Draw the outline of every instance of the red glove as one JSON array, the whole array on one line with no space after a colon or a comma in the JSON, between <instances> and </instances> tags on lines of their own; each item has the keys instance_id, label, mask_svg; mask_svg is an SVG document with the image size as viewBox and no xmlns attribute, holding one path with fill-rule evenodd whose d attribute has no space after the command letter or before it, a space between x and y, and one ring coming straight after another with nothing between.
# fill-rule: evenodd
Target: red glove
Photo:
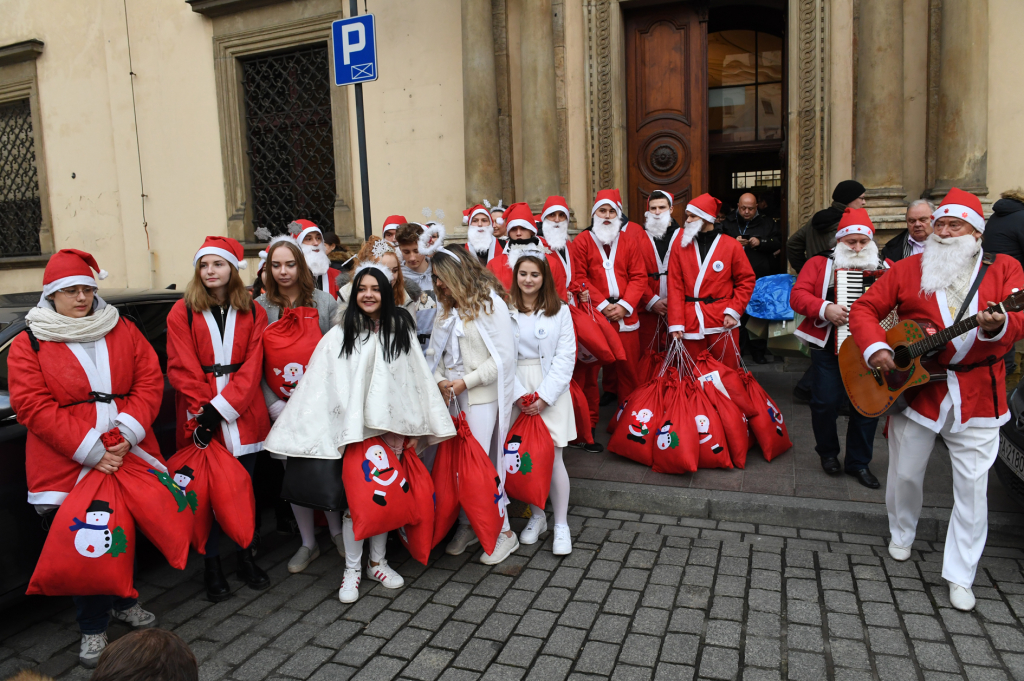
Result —
<instances>
[{"instance_id":1,"label":"red glove","mask_svg":"<svg viewBox=\"0 0 1024 681\"><path fill-rule=\"evenodd\" d=\"M125 441L125 439L118 428L114 428L109 431L102 434L100 439L105 449L110 449Z\"/></svg>"}]
</instances>

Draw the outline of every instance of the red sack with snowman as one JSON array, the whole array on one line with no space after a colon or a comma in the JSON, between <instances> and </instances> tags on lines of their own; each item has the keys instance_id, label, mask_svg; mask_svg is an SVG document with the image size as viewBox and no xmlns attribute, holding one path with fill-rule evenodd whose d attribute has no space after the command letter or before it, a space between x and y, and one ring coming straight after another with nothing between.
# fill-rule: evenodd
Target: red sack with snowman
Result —
<instances>
[{"instance_id":1,"label":"red sack with snowman","mask_svg":"<svg viewBox=\"0 0 1024 681\"><path fill-rule=\"evenodd\" d=\"M413 448L407 448L403 454L402 460L408 480L418 522L398 528L398 536L412 557L426 566L433 545L433 535L435 519L435 491L431 476Z\"/></svg>"},{"instance_id":2,"label":"red sack with snowman","mask_svg":"<svg viewBox=\"0 0 1024 681\"><path fill-rule=\"evenodd\" d=\"M692 360L694 373L703 382L709 380L716 380L744 414L749 417L754 415L757 411L746 390L743 382L736 371L714 358L710 352L705 350ZM731 348L726 351L735 352Z\"/></svg>"},{"instance_id":3,"label":"red sack with snowman","mask_svg":"<svg viewBox=\"0 0 1024 681\"><path fill-rule=\"evenodd\" d=\"M460 440L472 436L464 415L453 418L457 433L456 437L443 441L437 445L431 476L434 492L434 516L431 548L443 540L452 527L459 515L457 464L461 445Z\"/></svg>"},{"instance_id":4,"label":"red sack with snowman","mask_svg":"<svg viewBox=\"0 0 1024 681\"><path fill-rule=\"evenodd\" d=\"M358 541L419 522L409 480L404 467L398 456L381 438L374 437L361 442L347 445L344 452L342 478L353 523L354 537Z\"/></svg>"},{"instance_id":5,"label":"red sack with snowman","mask_svg":"<svg viewBox=\"0 0 1024 681\"><path fill-rule=\"evenodd\" d=\"M782 415L777 405L768 395L749 372L743 372L740 377L751 400L758 408L758 412L749 419L750 428L761 449L766 461L770 461L793 447Z\"/></svg>"},{"instance_id":6,"label":"red sack with snowman","mask_svg":"<svg viewBox=\"0 0 1024 681\"><path fill-rule=\"evenodd\" d=\"M582 440L588 444L593 444L594 441L591 427L590 414L590 408L583 390L575 380L570 380L569 388L573 407L577 438Z\"/></svg>"},{"instance_id":7,"label":"red sack with snowman","mask_svg":"<svg viewBox=\"0 0 1024 681\"><path fill-rule=\"evenodd\" d=\"M708 381L703 383L704 392L715 409L723 425L724 430L731 461L733 466L741 469L745 468L745 463L750 443L747 419L733 400L713 381Z\"/></svg>"},{"instance_id":8,"label":"red sack with snowman","mask_svg":"<svg viewBox=\"0 0 1024 681\"><path fill-rule=\"evenodd\" d=\"M186 566L195 516L195 509L198 505L195 491L189 496L179 483L185 481L182 472L176 474L154 459L147 461L131 452L124 457L122 466L113 476L121 488L122 495L139 531L143 533L164 556L173 568L183 570Z\"/></svg>"},{"instance_id":9,"label":"red sack with snowman","mask_svg":"<svg viewBox=\"0 0 1024 681\"><path fill-rule=\"evenodd\" d=\"M266 328L262 337L264 349L264 379L277 398L288 400L305 370L311 356L322 337L319 325L319 314L317 309L308 307L284 308L281 317Z\"/></svg>"},{"instance_id":10,"label":"red sack with snowman","mask_svg":"<svg viewBox=\"0 0 1024 681\"><path fill-rule=\"evenodd\" d=\"M697 383L691 391L693 402L695 423L698 434L699 449L698 468L733 468L723 425L716 409L708 397Z\"/></svg>"},{"instance_id":11,"label":"red sack with snowman","mask_svg":"<svg viewBox=\"0 0 1024 681\"><path fill-rule=\"evenodd\" d=\"M661 377L648 382L635 390L628 398L608 446L611 452L651 467L655 438L655 432L661 423L663 411L662 398L665 380Z\"/></svg>"},{"instance_id":12,"label":"red sack with snowman","mask_svg":"<svg viewBox=\"0 0 1024 681\"><path fill-rule=\"evenodd\" d=\"M692 395L693 385L691 381L676 381L666 382L663 397L663 415L655 434L655 447L653 451L652 469L657 472L672 474L694 473L698 467L699 445L695 419L695 408ZM675 372L675 368L668 368L667 376Z\"/></svg>"},{"instance_id":13,"label":"red sack with snowman","mask_svg":"<svg viewBox=\"0 0 1024 681\"><path fill-rule=\"evenodd\" d=\"M447 442L457 441L457 479L460 505L465 512L482 547L488 554L492 553L504 523L505 511L505 495L499 475L487 453L472 434L466 422L464 431L460 422L457 436ZM460 414L459 419L465 424L465 414Z\"/></svg>"},{"instance_id":14,"label":"red sack with snowman","mask_svg":"<svg viewBox=\"0 0 1024 681\"><path fill-rule=\"evenodd\" d=\"M554 447L550 432L540 415L520 414L509 430L503 452L503 464L505 468L505 492L509 497L544 508L550 491L554 457ZM522 397L522 403L524 407L534 403L539 398L536 392Z\"/></svg>"}]
</instances>

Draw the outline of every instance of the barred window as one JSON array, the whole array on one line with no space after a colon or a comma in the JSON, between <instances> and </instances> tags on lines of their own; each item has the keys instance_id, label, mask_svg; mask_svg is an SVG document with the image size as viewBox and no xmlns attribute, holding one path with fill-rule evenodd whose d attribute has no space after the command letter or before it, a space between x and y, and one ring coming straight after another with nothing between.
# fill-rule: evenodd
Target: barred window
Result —
<instances>
[{"instance_id":1,"label":"barred window","mask_svg":"<svg viewBox=\"0 0 1024 681\"><path fill-rule=\"evenodd\" d=\"M325 43L293 51L247 59L242 62L253 221L252 230L267 228L271 234L284 234L288 223L298 218L310 219L325 231L333 231L336 191L328 50Z\"/></svg>"},{"instance_id":2,"label":"barred window","mask_svg":"<svg viewBox=\"0 0 1024 681\"><path fill-rule=\"evenodd\" d=\"M42 224L42 212L29 98L24 98L0 105L0 257L40 255L41 251L40 242L40 231Z\"/></svg>"}]
</instances>

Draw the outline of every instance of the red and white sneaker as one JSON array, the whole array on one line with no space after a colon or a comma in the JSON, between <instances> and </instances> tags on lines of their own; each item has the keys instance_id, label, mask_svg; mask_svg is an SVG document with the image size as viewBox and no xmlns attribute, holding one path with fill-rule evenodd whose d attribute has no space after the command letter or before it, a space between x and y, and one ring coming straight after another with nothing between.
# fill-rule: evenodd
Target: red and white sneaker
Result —
<instances>
[{"instance_id":1,"label":"red and white sneaker","mask_svg":"<svg viewBox=\"0 0 1024 681\"><path fill-rule=\"evenodd\" d=\"M382 560L377 566L368 563L368 578L381 583L385 588L392 589L400 588L405 585L403 577L390 567L386 560Z\"/></svg>"},{"instance_id":2,"label":"red and white sneaker","mask_svg":"<svg viewBox=\"0 0 1024 681\"><path fill-rule=\"evenodd\" d=\"M345 569L341 586L339 590L339 600L343 603L353 603L357 601L359 597L359 588L361 581L361 570L357 569Z\"/></svg>"}]
</instances>

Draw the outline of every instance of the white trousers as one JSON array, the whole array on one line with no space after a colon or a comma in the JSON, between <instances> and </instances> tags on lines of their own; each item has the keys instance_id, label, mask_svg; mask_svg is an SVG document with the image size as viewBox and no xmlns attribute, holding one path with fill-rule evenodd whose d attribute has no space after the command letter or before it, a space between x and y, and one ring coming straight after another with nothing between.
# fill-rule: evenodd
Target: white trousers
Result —
<instances>
[{"instance_id":1,"label":"white trousers","mask_svg":"<svg viewBox=\"0 0 1024 681\"><path fill-rule=\"evenodd\" d=\"M469 427L475 439L489 455L498 472L501 461L501 446L492 446L498 419L498 402L468 405L468 391L458 396L459 406L465 413ZM460 510L459 521L460 525L469 525L469 520L464 510ZM506 513L502 531L510 531L510 526Z\"/></svg>"},{"instance_id":2,"label":"white trousers","mask_svg":"<svg viewBox=\"0 0 1024 681\"><path fill-rule=\"evenodd\" d=\"M357 541L354 536L354 525L350 514L347 510L343 518L343 541L345 552L346 569L361 569L361 563L364 539ZM370 551L369 556L370 562L378 564L384 560L388 533L382 533L370 537Z\"/></svg>"},{"instance_id":3,"label":"white trousers","mask_svg":"<svg viewBox=\"0 0 1024 681\"><path fill-rule=\"evenodd\" d=\"M972 586L987 537L988 522L987 495L988 473L996 458L999 444L999 428L970 427L958 433L951 432L955 416L951 408L939 434L901 415L891 415L889 423L889 463L886 494L886 503L892 540L899 546L910 547L914 541L923 501L923 486L927 464L937 435L941 435L949 451L952 464L954 502L945 543L942 576L945 580L967 588Z\"/></svg>"}]
</instances>

